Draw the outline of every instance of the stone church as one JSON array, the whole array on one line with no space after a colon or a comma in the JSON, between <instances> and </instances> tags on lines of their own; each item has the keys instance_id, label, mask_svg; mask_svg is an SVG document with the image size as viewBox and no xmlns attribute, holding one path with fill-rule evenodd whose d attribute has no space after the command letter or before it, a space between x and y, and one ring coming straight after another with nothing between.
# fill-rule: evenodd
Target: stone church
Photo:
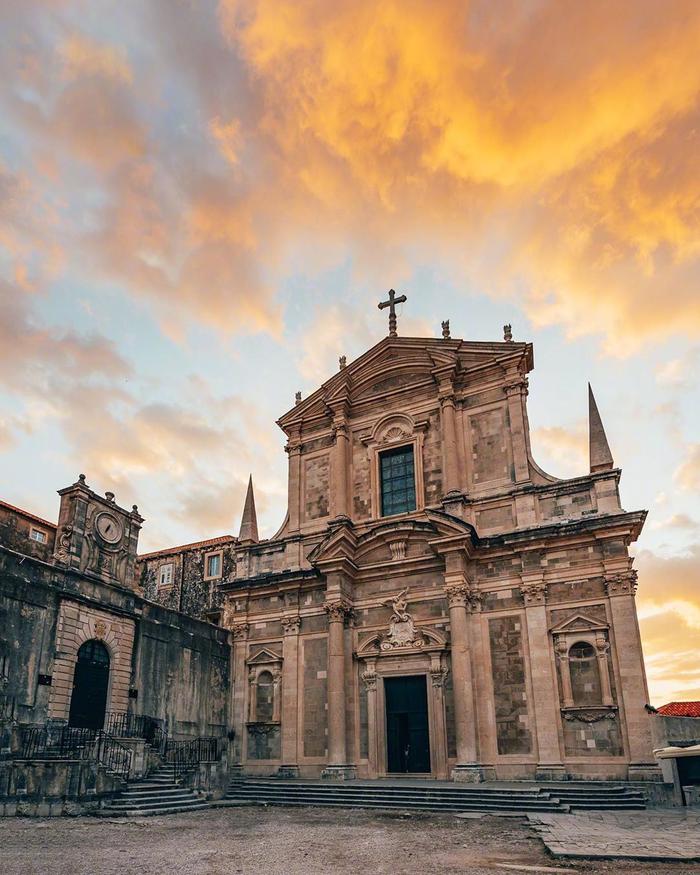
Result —
<instances>
[{"instance_id":1,"label":"stone church","mask_svg":"<svg viewBox=\"0 0 700 875\"><path fill-rule=\"evenodd\" d=\"M62 491L57 524L0 502L0 693L12 706L12 720L30 727L59 722L72 726L126 725L131 716L150 715L175 738L216 736L225 773L348 780L398 775L471 782L494 780L659 780L652 744L647 687L634 599L637 583L628 548L639 536L647 513L620 507L619 480L595 401L589 388L590 471L564 481L546 474L532 458L527 411L528 376L534 365L532 344L514 341L508 325L498 343L452 339L447 321L439 338L399 337L391 291L388 336L351 363L341 357L338 371L277 421L288 440L288 511L277 534L260 540L251 479L239 533L136 556L141 516L92 491L83 477ZM89 696L81 686L80 672L90 670Z\"/></svg>"},{"instance_id":2,"label":"stone church","mask_svg":"<svg viewBox=\"0 0 700 875\"><path fill-rule=\"evenodd\" d=\"M149 597L189 605L232 632L230 719L234 730L232 768L246 774L353 779L403 774L471 782L498 779L655 779L647 689L634 599L637 582L628 548L638 537L647 513L622 510L619 493L620 470L615 468L596 403L589 387L590 472L564 481L546 474L532 458L527 411L528 375L533 368L533 345L514 341L508 325L502 342L474 342L452 338L446 321L441 339L398 337L392 291L389 335L350 364L341 357L339 371L277 420L288 439L288 511L280 529L269 541L258 538L252 482L248 490L240 535L140 557L140 579Z\"/></svg>"}]
</instances>

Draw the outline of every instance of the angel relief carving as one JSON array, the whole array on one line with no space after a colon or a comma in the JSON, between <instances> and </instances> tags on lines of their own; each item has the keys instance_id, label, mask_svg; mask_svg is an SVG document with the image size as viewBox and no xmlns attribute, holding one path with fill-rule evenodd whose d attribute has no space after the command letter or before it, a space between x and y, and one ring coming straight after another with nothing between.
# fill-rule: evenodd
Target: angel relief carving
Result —
<instances>
[{"instance_id":1,"label":"angel relief carving","mask_svg":"<svg viewBox=\"0 0 700 875\"><path fill-rule=\"evenodd\" d=\"M407 609L408 605L405 597L408 591L405 587L399 594L382 602L382 604L392 608L392 613L390 621L388 634L382 637L380 644L380 649L385 651L403 647L422 647L425 643L425 639L422 633L416 629L414 621Z\"/></svg>"}]
</instances>

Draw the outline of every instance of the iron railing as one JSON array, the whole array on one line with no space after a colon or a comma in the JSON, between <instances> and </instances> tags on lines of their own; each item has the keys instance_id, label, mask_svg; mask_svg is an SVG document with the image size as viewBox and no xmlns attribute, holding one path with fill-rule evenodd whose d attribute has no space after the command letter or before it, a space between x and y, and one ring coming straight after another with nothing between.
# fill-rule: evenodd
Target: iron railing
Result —
<instances>
[{"instance_id":1,"label":"iron railing","mask_svg":"<svg viewBox=\"0 0 700 875\"><path fill-rule=\"evenodd\" d=\"M94 742L97 734L95 730L63 726L59 727L45 726L41 727L26 727L22 733L21 758L61 759L76 759L89 758L89 749Z\"/></svg>"},{"instance_id":2,"label":"iron railing","mask_svg":"<svg viewBox=\"0 0 700 875\"><path fill-rule=\"evenodd\" d=\"M0 694L0 721L13 721L15 714L15 698L12 698L4 694Z\"/></svg>"},{"instance_id":3,"label":"iron railing","mask_svg":"<svg viewBox=\"0 0 700 875\"><path fill-rule=\"evenodd\" d=\"M167 743L165 758L166 763L172 764L175 778L181 777L186 772L193 769L201 762L214 762L218 760L218 739L214 737L205 737L201 736L188 740L176 741L169 739Z\"/></svg>"},{"instance_id":4,"label":"iron railing","mask_svg":"<svg viewBox=\"0 0 700 875\"><path fill-rule=\"evenodd\" d=\"M162 721L147 715L138 715L125 712L106 712L105 731L110 735L119 737L142 738L155 749L162 753L165 751L167 740L167 732L162 725Z\"/></svg>"},{"instance_id":5,"label":"iron railing","mask_svg":"<svg viewBox=\"0 0 700 875\"><path fill-rule=\"evenodd\" d=\"M131 771L132 752L102 730L97 731L92 729L69 727L44 727L26 727L22 734L21 759L77 759L97 762L110 771L126 779Z\"/></svg>"},{"instance_id":6,"label":"iron railing","mask_svg":"<svg viewBox=\"0 0 700 875\"><path fill-rule=\"evenodd\" d=\"M131 770L132 756L132 751L121 744L104 732L99 732L95 741L94 758L108 770L126 780L129 776Z\"/></svg>"}]
</instances>

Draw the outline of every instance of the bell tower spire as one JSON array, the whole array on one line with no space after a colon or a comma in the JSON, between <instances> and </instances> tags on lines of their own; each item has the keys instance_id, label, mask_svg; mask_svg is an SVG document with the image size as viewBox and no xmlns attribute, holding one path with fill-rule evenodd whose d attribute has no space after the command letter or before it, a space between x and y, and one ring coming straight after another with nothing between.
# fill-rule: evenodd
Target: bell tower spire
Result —
<instances>
[{"instance_id":1,"label":"bell tower spire","mask_svg":"<svg viewBox=\"0 0 700 875\"><path fill-rule=\"evenodd\" d=\"M588 387L589 415L589 449L590 469L591 473L613 469L613 459L602 422L591 387L589 382Z\"/></svg>"},{"instance_id":2,"label":"bell tower spire","mask_svg":"<svg viewBox=\"0 0 700 875\"><path fill-rule=\"evenodd\" d=\"M243 543L255 543L259 541L256 511L252 478L252 474L250 474L241 522L239 537L239 541Z\"/></svg>"}]
</instances>

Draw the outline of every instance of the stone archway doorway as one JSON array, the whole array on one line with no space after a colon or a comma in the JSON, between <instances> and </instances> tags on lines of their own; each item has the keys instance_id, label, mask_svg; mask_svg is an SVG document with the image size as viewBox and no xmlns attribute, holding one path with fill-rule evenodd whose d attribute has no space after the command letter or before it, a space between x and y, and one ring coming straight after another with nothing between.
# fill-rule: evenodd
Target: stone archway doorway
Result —
<instances>
[{"instance_id":1,"label":"stone archway doorway","mask_svg":"<svg viewBox=\"0 0 700 875\"><path fill-rule=\"evenodd\" d=\"M110 659L106 646L96 638L87 641L80 647L75 668L69 716L69 726L99 730L104 727L109 681Z\"/></svg>"}]
</instances>

